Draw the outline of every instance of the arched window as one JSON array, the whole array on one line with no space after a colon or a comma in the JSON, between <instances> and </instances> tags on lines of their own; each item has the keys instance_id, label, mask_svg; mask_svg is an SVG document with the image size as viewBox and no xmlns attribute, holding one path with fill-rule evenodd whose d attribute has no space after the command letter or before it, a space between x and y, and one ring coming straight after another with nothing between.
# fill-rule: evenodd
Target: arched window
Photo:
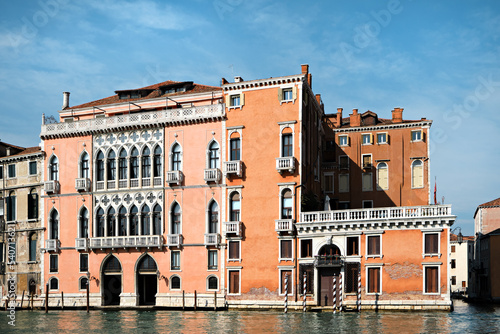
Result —
<instances>
[{"instance_id":1,"label":"arched window","mask_svg":"<svg viewBox=\"0 0 500 334\"><path fill-rule=\"evenodd\" d=\"M217 202L213 201L212 202L209 207L208 216L209 223L208 226L208 233L218 233L218 232L219 210Z\"/></svg>"},{"instance_id":2,"label":"arched window","mask_svg":"<svg viewBox=\"0 0 500 334\"><path fill-rule=\"evenodd\" d=\"M172 148L172 155L171 166L173 171L176 171L181 170L181 162L182 164L181 157L181 147L177 142Z\"/></svg>"},{"instance_id":3,"label":"arched window","mask_svg":"<svg viewBox=\"0 0 500 334\"><path fill-rule=\"evenodd\" d=\"M113 255L111 255L106 259L104 264L103 265L103 270L102 270L104 274L119 273L123 270L120 263L117 257Z\"/></svg>"},{"instance_id":4,"label":"arched window","mask_svg":"<svg viewBox=\"0 0 500 334\"><path fill-rule=\"evenodd\" d=\"M57 210L53 209L50 215L49 225L50 229L49 234L49 239L58 239L59 237L59 215Z\"/></svg>"},{"instance_id":5,"label":"arched window","mask_svg":"<svg viewBox=\"0 0 500 334\"><path fill-rule=\"evenodd\" d=\"M28 238L29 250L29 261L32 262L36 261L37 247L37 234L34 232L30 234Z\"/></svg>"},{"instance_id":6,"label":"arched window","mask_svg":"<svg viewBox=\"0 0 500 334\"><path fill-rule=\"evenodd\" d=\"M105 224L104 220L105 220L104 214L104 210L101 208L100 207L97 211L96 216L96 222L97 226L96 227L97 237L104 237L105 235Z\"/></svg>"},{"instance_id":7,"label":"arched window","mask_svg":"<svg viewBox=\"0 0 500 334\"><path fill-rule=\"evenodd\" d=\"M149 255L144 255L138 264L137 269L140 272L156 272L157 270L157 265L154 259Z\"/></svg>"},{"instance_id":8,"label":"arched window","mask_svg":"<svg viewBox=\"0 0 500 334\"><path fill-rule=\"evenodd\" d=\"M146 205L144 205L141 211L141 235L149 235L151 234L150 223L150 210L148 206Z\"/></svg>"},{"instance_id":9,"label":"arched window","mask_svg":"<svg viewBox=\"0 0 500 334\"><path fill-rule=\"evenodd\" d=\"M80 164L80 177L83 178L88 178L90 177L89 170L89 156L87 152L85 152L81 155Z\"/></svg>"},{"instance_id":10,"label":"arched window","mask_svg":"<svg viewBox=\"0 0 500 334\"><path fill-rule=\"evenodd\" d=\"M241 208L240 195L238 192L233 192L230 197L230 217L231 221L235 222L240 220L240 212Z\"/></svg>"},{"instance_id":11,"label":"arched window","mask_svg":"<svg viewBox=\"0 0 500 334\"><path fill-rule=\"evenodd\" d=\"M209 276L207 280L207 284L208 290L218 290L218 278L215 276Z\"/></svg>"},{"instance_id":12,"label":"arched window","mask_svg":"<svg viewBox=\"0 0 500 334\"><path fill-rule=\"evenodd\" d=\"M380 190L386 190L389 188L388 167L387 163L383 162L382 162L377 165L377 189Z\"/></svg>"},{"instance_id":13,"label":"arched window","mask_svg":"<svg viewBox=\"0 0 500 334\"><path fill-rule=\"evenodd\" d=\"M152 217L153 221L153 235L160 235L162 234L161 221L161 210L162 212L160 205L156 204L154 208L153 209L153 213Z\"/></svg>"},{"instance_id":14,"label":"arched window","mask_svg":"<svg viewBox=\"0 0 500 334\"><path fill-rule=\"evenodd\" d=\"M281 219L292 219L292 208L293 202L292 197L292 193L290 189L285 189L282 191L281 198L281 204L282 210L281 215Z\"/></svg>"},{"instance_id":15,"label":"arched window","mask_svg":"<svg viewBox=\"0 0 500 334\"><path fill-rule=\"evenodd\" d=\"M79 290L85 290L87 289L87 285L88 281L87 277L83 276L82 275L79 279Z\"/></svg>"},{"instance_id":16,"label":"arched window","mask_svg":"<svg viewBox=\"0 0 500 334\"><path fill-rule=\"evenodd\" d=\"M59 172L58 164L58 160L57 156L52 156L49 162L49 180L58 180L59 175L58 170Z\"/></svg>"},{"instance_id":17,"label":"arched window","mask_svg":"<svg viewBox=\"0 0 500 334\"><path fill-rule=\"evenodd\" d=\"M116 222L115 209L112 207L110 207L108 211L107 218L107 236L115 236L115 230Z\"/></svg>"},{"instance_id":18,"label":"arched window","mask_svg":"<svg viewBox=\"0 0 500 334\"><path fill-rule=\"evenodd\" d=\"M130 163L130 178L133 179L137 179L139 176L139 157L138 159L139 154L138 149L134 147L131 152Z\"/></svg>"},{"instance_id":19,"label":"arched window","mask_svg":"<svg viewBox=\"0 0 500 334\"><path fill-rule=\"evenodd\" d=\"M219 150L219 145L216 141L212 141L212 142L209 147L209 154L208 158L209 162L209 167L210 169L219 168L219 161L220 157Z\"/></svg>"},{"instance_id":20,"label":"arched window","mask_svg":"<svg viewBox=\"0 0 500 334\"><path fill-rule=\"evenodd\" d=\"M420 160L414 160L412 164L412 188L422 188L424 185L424 180L423 182L424 177L423 172L423 162Z\"/></svg>"},{"instance_id":21,"label":"arched window","mask_svg":"<svg viewBox=\"0 0 500 334\"><path fill-rule=\"evenodd\" d=\"M119 211L118 218L119 228L118 235L121 236L126 236L127 234L127 213L126 208L122 206Z\"/></svg>"},{"instance_id":22,"label":"arched window","mask_svg":"<svg viewBox=\"0 0 500 334\"><path fill-rule=\"evenodd\" d=\"M119 160L119 180L126 180L127 178L127 153L125 149L123 149L120 151Z\"/></svg>"},{"instance_id":23,"label":"arched window","mask_svg":"<svg viewBox=\"0 0 500 334\"><path fill-rule=\"evenodd\" d=\"M96 162L96 170L97 176L96 174L97 180L98 181L104 181L104 155L102 151L99 151L97 155Z\"/></svg>"},{"instance_id":24,"label":"arched window","mask_svg":"<svg viewBox=\"0 0 500 334\"><path fill-rule=\"evenodd\" d=\"M83 207L80 212L79 221L79 237L82 238L88 238L88 231L89 213L87 209L88 208Z\"/></svg>"},{"instance_id":25,"label":"arched window","mask_svg":"<svg viewBox=\"0 0 500 334\"><path fill-rule=\"evenodd\" d=\"M142 178L147 178L151 177L151 162L150 149L147 147L145 147L142 154Z\"/></svg>"},{"instance_id":26,"label":"arched window","mask_svg":"<svg viewBox=\"0 0 500 334\"><path fill-rule=\"evenodd\" d=\"M181 280L179 276L175 275L170 278L170 289L173 290L180 290L181 286Z\"/></svg>"},{"instance_id":27,"label":"arched window","mask_svg":"<svg viewBox=\"0 0 500 334\"><path fill-rule=\"evenodd\" d=\"M139 222L138 221L138 209L135 205L131 207L130 214L130 231L129 235L138 235Z\"/></svg>"},{"instance_id":28,"label":"arched window","mask_svg":"<svg viewBox=\"0 0 500 334\"><path fill-rule=\"evenodd\" d=\"M49 289L52 290L58 290L59 288L58 279L55 277L51 277L49 280Z\"/></svg>"},{"instance_id":29,"label":"arched window","mask_svg":"<svg viewBox=\"0 0 500 334\"><path fill-rule=\"evenodd\" d=\"M14 191L11 191L6 199L7 211L7 221L15 221L16 219L16 196Z\"/></svg>"},{"instance_id":30,"label":"arched window","mask_svg":"<svg viewBox=\"0 0 500 334\"><path fill-rule=\"evenodd\" d=\"M293 156L293 132L291 128L287 127L283 129L281 137L282 143L281 141L282 148L281 146L282 153L282 157L289 157Z\"/></svg>"},{"instance_id":31,"label":"arched window","mask_svg":"<svg viewBox=\"0 0 500 334\"><path fill-rule=\"evenodd\" d=\"M112 150L110 150L108 154L107 161L107 177L108 181L112 181L116 180L116 155L114 151Z\"/></svg>"},{"instance_id":32,"label":"arched window","mask_svg":"<svg viewBox=\"0 0 500 334\"><path fill-rule=\"evenodd\" d=\"M241 150L240 145L240 137L230 138L230 161L239 161L240 159L240 154Z\"/></svg>"},{"instance_id":33,"label":"arched window","mask_svg":"<svg viewBox=\"0 0 500 334\"><path fill-rule=\"evenodd\" d=\"M152 176L156 177L160 177L162 174L162 161L161 157L162 151L161 147L158 145L157 145L154 150L154 175Z\"/></svg>"},{"instance_id":34,"label":"arched window","mask_svg":"<svg viewBox=\"0 0 500 334\"><path fill-rule=\"evenodd\" d=\"M181 234L181 209L179 204L178 203L174 203L171 210L171 233L169 234Z\"/></svg>"},{"instance_id":35,"label":"arched window","mask_svg":"<svg viewBox=\"0 0 500 334\"><path fill-rule=\"evenodd\" d=\"M38 195L37 190L33 188L28 196L28 219L37 219L38 217Z\"/></svg>"}]
</instances>

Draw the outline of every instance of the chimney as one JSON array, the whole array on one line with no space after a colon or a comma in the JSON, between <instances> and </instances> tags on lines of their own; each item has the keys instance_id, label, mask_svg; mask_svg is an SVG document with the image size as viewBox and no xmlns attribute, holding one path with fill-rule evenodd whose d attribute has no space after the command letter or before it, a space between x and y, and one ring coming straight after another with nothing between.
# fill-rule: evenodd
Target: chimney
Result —
<instances>
[{"instance_id":1,"label":"chimney","mask_svg":"<svg viewBox=\"0 0 500 334\"><path fill-rule=\"evenodd\" d=\"M69 98L70 92L63 92L63 103L62 110L69 108Z\"/></svg>"},{"instance_id":2,"label":"chimney","mask_svg":"<svg viewBox=\"0 0 500 334\"><path fill-rule=\"evenodd\" d=\"M309 65L307 64L303 64L301 65L302 75L306 75L306 78L309 86L312 90L312 76L309 72Z\"/></svg>"},{"instance_id":3,"label":"chimney","mask_svg":"<svg viewBox=\"0 0 500 334\"><path fill-rule=\"evenodd\" d=\"M395 123L402 123L403 121L403 115L402 117L403 112L403 108L394 108L394 110L392 110L392 122Z\"/></svg>"},{"instance_id":4,"label":"chimney","mask_svg":"<svg viewBox=\"0 0 500 334\"><path fill-rule=\"evenodd\" d=\"M337 108L337 113L335 126L338 128L340 128L342 125L342 114L343 108Z\"/></svg>"},{"instance_id":5,"label":"chimney","mask_svg":"<svg viewBox=\"0 0 500 334\"><path fill-rule=\"evenodd\" d=\"M240 76L235 76L234 78L234 82L237 83L243 82L244 81L242 77Z\"/></svg>"},{"instance_id":6,"label":"chimney","mask_svg":"<svg viewBox=\"0 0 500 334\"><path fill-rule=\"evenodd\" d=\"M321 94L316 94L315 96L316 100L321 107Z\"/></svg>"},{"instance_id":7,"label":"chimney","mask_svg":"<svg viewBox=\"0 0 500 334\"><path fill-rule=\"evenodd\" d=\"M356 126L360 126L361 124L361 116L362 115L358 114L358 109L353 109L353 113L351 114L350 115L350 125L351 127Z\"/></svg>"}]
</instances>

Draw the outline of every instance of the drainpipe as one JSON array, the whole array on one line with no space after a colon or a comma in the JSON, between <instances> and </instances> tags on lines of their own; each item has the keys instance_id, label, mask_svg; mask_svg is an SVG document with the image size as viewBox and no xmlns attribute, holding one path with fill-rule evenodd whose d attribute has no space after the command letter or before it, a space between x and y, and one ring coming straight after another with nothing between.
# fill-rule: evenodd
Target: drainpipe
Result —
<instances>
[{"instance_id":1,"label":"drainpipe","mask_svg":"<svg viewBox=\"0 0 500 334\"><path fill-rule=\"evenodd\" d=\"M298 281L299 277L298 258L298 249L297 245L298 241L296 230L294 232L295 256L294 256L295 276L295 287L294 291L295 301L296 303L298 300L298 289L299 285ZM300 188L306 188L304 187L306 186L301 184L294 187L294 204L295 208L294 213L295 222L297 222L297 189Z\"/></svg>"}]
</instances>

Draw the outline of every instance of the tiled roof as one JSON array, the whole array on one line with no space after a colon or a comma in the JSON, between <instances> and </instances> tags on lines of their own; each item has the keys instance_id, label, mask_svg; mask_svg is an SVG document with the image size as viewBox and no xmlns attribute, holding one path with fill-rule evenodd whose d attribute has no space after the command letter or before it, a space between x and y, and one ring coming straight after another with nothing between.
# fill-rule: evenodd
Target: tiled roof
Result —
<instances>
[{"instance_id":1,"label":"tiled roof","mask_svg":"<svg viewBox=\"0 0 500 334\"><path fill-rule=\"evenodd\" d=\"M10 144L0 141L0 145L2 146L9 147L20 150L24 150L26 148L18 146L17 146Z\"/></svg>"},{"instance_id":2,"label":"tiled roof","mask_svg":"<svg viewBox=\"0 0 500 334\"><path fill-rule=\"evenodd\" d=\"M458 238L456 234L451 233L450 236L450 241L458 241ZM463 236L463 241L473 241L474 239L474 237L472 236Z\"/></svg>"},{"instance_id":3,"label":"tiled roof","mask_svg":"<svg viewBox=\"0 0 500 334\"><path fill-rule=\"evenodd\" d=\"M40 152L41 152L41 148L38 146L35 147L21 148L20 147L21 151L15 153L8 156L1 157L0 159L10 158L18 156L26 155L30 154L34 154ZM18 146L17 148L19 148Z\"/></svg>"},{"instance_id":4,"label":"tiled roof","mask_svg":"<svg viewBox=\"0 0 500 334\"><path fill-rule=\"evenodd\" d=\"M165 86L177 84L181 84L184 82L174 81L168 80L163 82L152 85L139 88L130 89L126 90L119 90L119 92L131 91L152 90L148 95L138 98L120 99L118 94L101 99L86 103L75 106L70 107L67 109L73 109L82 108L105 105L123 102L137 101L155 98L163 96L181 95L197 93L201 93L215 91L222 91L221 87L202 85L194 83L192 88L183 92L167 93L162 95L160 88Z\"/></svg>"},{"instance_id":5,"label":"tiled roof","mask_svg":"<svg viewBox=\"0 0 500 334\"><path fill-rule=\"evenodd\" d=\"M493 207L500 206L500 198L497 198L497 199L484 203L478 206L478 207L482 208L483 207Z\"/></svg>"},{"instance_id":6,"label":"tiled roof","mask_svg":"<svg viewBox=\"0 0 500 334\"><path fill-rule=\"evenodd\" d=\"M361 126L371 126L399 124L403 124L414 123L424 121L428 121L427 119L413 120L404 120L398 123L394 123L392 119L378 118L377 114L369 110L361 114L360 113L361 122ZM351 127L350 122L350 117L342 117L342 124L340 128L347 128ZM369 118L375 118L376 122L374 125L372 122L366 122L370 124L365 124L365 119L368 116L372 116ZM335 123L336 118L336 114L327 114L326 117L330 118L331 122Z\"/></svg>"}]
</instances>

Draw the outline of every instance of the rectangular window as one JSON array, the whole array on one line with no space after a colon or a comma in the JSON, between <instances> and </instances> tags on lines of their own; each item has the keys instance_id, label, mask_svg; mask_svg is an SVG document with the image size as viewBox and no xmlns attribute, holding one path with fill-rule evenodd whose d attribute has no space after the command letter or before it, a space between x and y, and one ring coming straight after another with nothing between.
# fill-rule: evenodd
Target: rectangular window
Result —
<instances>
[{"instance_id":1,"label":"rectangular window","mask_svg":"<svg viewBox=\"0 0 500 334\"><path fill-rule=\"evenodd\" d=\"M379 267L375 267L373 268L368 268L368 275L367 279L368 281L367 285L368 289L367 293L380 293L381 278L380 275L380 269Z\"/></svg>"},{"instance_id":2,"label":"rectangular window","mask_svg":"<svg viewBox=\"0 0 500 334\"><path fill-rule=\"evenodd\" d=\"M372 167L372 155L370 154L365 154L361 156L363 157L362 158L363 168L367 169Z\"/></svg>"},{"instance_id":3,"label":"rectangular window","mask_svg":"<svg viewBox=\"0 0 500 334\"><path fill-rule=\"evenodd\" d=\"M349 174L340 174L339 177L339 193L344 193L349 192Z\"/></svg>"},{"instance_id":4,"label":"rectangular window","mask_svg":"<svg viewBox=\"0 0 500 334\"><path fill-rule=\"evenodd\" d=\"M80 272L87 272L88 270L88 254L85 254L81 253L80 256Z\"/></svg>"},{"instance_id":5,"label":"rectangular window","mask_svg":"<svg viewBox=\"0 0 500 334\"><path fill-rule=\"evenodd\" d=\"M375 235L373 236L367 236L367 256L380 256L381 254L381 236L379 235Z\"/></svg>"},{"instance_id":6,"label":"rectangular window","mask_svg":"<svg viewBox=\"0 0 500 334\"><path fill-rule=\"evenodd\" d=\"M305 258L312 257L312 239L302 239L300 244L301 250L301 258Z\"/></svg>"},{"instance_id":7,"label":"rectangular window","mask_svg":"<svg viewBox=\"0 0 500 334\"><path fill-rule=\"evenodd\" d=\"M291 133L287 133L282 135L282 157L289 157L293 156L293 137Z\"/></svg>"},{"instance_id":8,"label":"rectangular window","mask_svg":"<svg viewBox=\"0 0 500 334\"><path fill-rule=\"evenodd\" d=\"M411 131L411 141L421 141L422 139L422 130L415 130Z\"/></svg>"},{"instance_id":9,"label":"rectangular window","mask_svg":"<svg viewBox=\"0 0 500 334\"><path fill-rule=\"evenodd\" d=\"M340 156L339 159L339 168L342 169L349 169L349 160L348 156Z\"/></svg>"},{"instance_id":10,"label":"rectangular window","mask_svg":"<svg viewBox=\"0 0 500 334\"><path fill-rule=\"evenodd\" d=\"M217 252L218 254L217 250L208 250L208 269L211 270L216 270L218 267L218 263L217 258L218 260Z\"/></svg>"},{"instance_id":11,"label":"rectangular window","mask_svg":"<svg viewBox=\"0 0 500 334\"><path fill-rule=\"evenodd\" d=\"M0 179L4 178L3 177L3 166L0 166Z\"/></svg>"},{"instance_id":12,"label":"rectangular window","mask_svg":"<svg viewBox=\"0 0 500 334\"><path fill-rule=\"evenodd\" d=\"M304 291L304 275L306 278L306 294L312 294L314 291L314 265L305 265L301 264L300 266L299 264L299 279L300 283L298 285L300 294L302 295Z\"/></svg>"},{"instance_id":13,"label":"rectangular window","mask_svg":"<svg viewBox=\"0 0 500 334\"><path fill-rule=\"evenodd\" d=\"M373 190L372 173L362 173L362 191L371 191Z\"/></svg>"},{"instance_id":14,"label":"rectangular window","mask_svg":"<svg viewBox=\"0 0 500 334\"><path fill-rule=\"evenodd\" d=\"M428 233L424 235L425 237L425 254L438 254L439 252L438 233Z\"/></svg>"},{"instance_id":15,"label":"rectangular window","mask_svg":"<svg viewBox=\"0 0 500 334\"><path fill-rule=\"evenodd\" d=\"M49 272L54 273L58 272L58 255L51 254L49 257L49 263L50 261L49 268Z\"/></svg>"},{"instance_id":16,"label":"rectangular window","mask_svg":"<svg viewBox=\"0 0 500 334\"><path fill-rule=\"evenodd\" d=\"M352 256L359 255L359 237L355 236L356 237L347 237L347 254L348 256Z\"/></svg>"},{"instance_id":17,"label":"rectangular window","mask_svg":"<svg viewBox=\"0 0 500 334\"><path fill-rule=\"evenodd\" d=\"M288 89L283 89L283 99L284 101L288 101L293 100L293 92L292 88L286 88Z\"/></svg>"},{"instance_id":18,"label":"rectangular window","mask_svg":"<svg viewBox=\"0 0 500 334\"><path fill-rule=\"evenodd\" d=\"M240 271L234 270L229 270L229 283L228 281L229 287L229 294L239 294L240 292L240 287L239 289L240 283Z\"/></svg>"},{"instance_id":19,"label":"rectangular window","mask_svg":"<svg viewBox=\"0 0 500 334\"><path fill-rule=\"evenodd\" d=\"M371 134L362 134L362 145L371 145L373 142L373 135Z\"/></svg>"},{"instance_id":20,"label":"rectangular window","mask_svg":"<svg viewBox=\"0 0 500 334\"><path fill-rule=\"evenodd\" d=\"M455 269L456 267L456 261L457 260L453 259L451 261L451 269Z\"/></svg>"},{"instance_id":21,"label":"rectangular window","mask_svg":"<svg viewBox=\"0 0 500 334\"><path fill-rule=\"evenodd\" d=\"M439 273L439 267L432 267L428 266L430 267L425 267L425 293L439 293L439 283L438 279Z\"/></svg>"},{"instance_id":22,"label":"rectangular window","mask_svg":"<svg viewBox=\"0 0 500 334\"><path fill-rule=\"evenodd\" d=\"M292 240L280 240L280 259L292 260Z\"/></svg>"},{"instance_id":23,"label":"rectangular window","mask_svg":"<svg viewBox=\"0 0 500 334\"><path fill-rule=\"evenodd\" d=\"M453 245L451 247L451 252L454 253L455 253L455 247L457 246Z\"/></svg>"},{"instance_id":24,"label":"rectangular window","mask_svg":"<svg viewBox=\"0 0 500 334\"><path fill-rule=\"evenodd\" d=\"M287 294L291 294L292 292L293 279L291 270L281 270L280 273L281 278L280 287L280 294L284 295L285 293Z\"/></svg>"},{"instance_id":25,"label":"rectangular window","mask_svg":"<svg viewBox=\"0 0 500 334\"><path fill-rule=\"evenodd\" d=\"M16 196L12 195L9 195L6 199L6 208L7 212L6 219L8 222L11 221L15 221L16 219Z\"/></svg>"},{"instance_id":26,"label":"rectangular window","mask_svg":"<svg viewBox=\"0 0 500 334\"><path fill-rule=\"evenodd\" d=\"M359 264L357 263L346 263L345 266L345 292L348 293L356 293L358 290L358 280Z\"/></svg>"},{"instance_id":27,"label":"rectangular window","mask_svg":"<svg viewBox=\"0 0 500 334\"><path fill-rule=\"evenodd\" d=\"M380 144L387 144L387 133L378 133L377 136L377 143Z\"/></svg>"},{"instance_id":28,"label":"rectangular window","mask_svg":"<svg viewBox=\"0 0 500 334\"><path fill-rule=\"evenodd\" d=\"M340 135L338 136L339 140L339 146L348 146L349 144L349 139L348 135Z\"/></svg>"},{"instance_id":29,"label":"rectangular window","mask_svg":"<svg viewBox=\"0 0 500 334\"><path fill-rule=\"evenodd\" d=\"M451 279L451 285L456 285L456 276L452 276Z\"/></svg>"},{"instance_id":30,"label":"rectangular window","mask_svg":"<svg viewBox=\"0 0 500 334\"><path fill-rule=\"evenodd\" d=\"M181 269L180 264L180 251L172 251L171 254L171 270L179 270Z\"/></svg>"},{"instance_id":31,"label":"rectangular window","mask_svg":"<svg viewBox=\"0 0 500 334\"><path fill-rule=\"evenodd\" d=\"M229 241L229 246L228 259L231 260L239 260L240 258L240 242L238 241Z\"/></svg>"},{"instance_id":32,"label":"rectangular window","mask_svg":"<svg viewBox=\"0 0 500 334\"><path fill-rule=\"evenodd\" d=\"M28 219L37 219L38 217L38 195L33 188L32 193L31 193L27 195L28 197Z\"/></svg>"},{"instance_id":33,"label":"rectangular window","mask_svg":"<svg viewBox=\"0 0 500 334\"><path fill-rule=\"evenodd\" d=\"M338 207L339 210L345 210L350 209L350 202L346 201L341 201L343 202L339 202Z\"/></svg>"},{"instance_id":34,"label":"rectangular window","mask_svg":"<svg viewBox=\"0 0 500 334\"><path fill-rule=\"evenodd\" d=\"M236 95L231 95L230 98L230 106L240 106L240 95L238 94Z\"/></svg>"},{"instance_id":35,"label":"rectangular window","mask_svg":"<svg viewBox=\"0 0 500 334\"><path fill-rule=\"evenodd\" d=\"M37 173L37 165L36 161L30 161L29 164L29 175L36 175Z\"/></svg>"},{"instance_id":36,"label":"rectangular window","mask_svg":"<svg viewBox=\"0 0 500 334\"><path fill-rule=\"evenodd\" d=\"M324 191L327 193L332 193L334 190L334 174L325 174L324 177Z\"/></svg>"},{"instance_id":37,"label":"rectangular window","mask_svg":"<svg viewBox=\"0 0 500 334\"><path fill-rule=\"evenodd\" d=\"M8 166L8 178L15 178L16 176L16 168L15 164L11 164L9 165Z\"/></svg>"},{"instance_id":38,"label":"rectangular window","mask_svg":"<svg viewBox=\"0 0 500 334\"><path fill-rule=\"evenodd\" d=\"M230 149L231 147L230 160L233 161L239 161L240 159L240 138L234 138L230 140Z\"/></svg>"}]
</instances>

